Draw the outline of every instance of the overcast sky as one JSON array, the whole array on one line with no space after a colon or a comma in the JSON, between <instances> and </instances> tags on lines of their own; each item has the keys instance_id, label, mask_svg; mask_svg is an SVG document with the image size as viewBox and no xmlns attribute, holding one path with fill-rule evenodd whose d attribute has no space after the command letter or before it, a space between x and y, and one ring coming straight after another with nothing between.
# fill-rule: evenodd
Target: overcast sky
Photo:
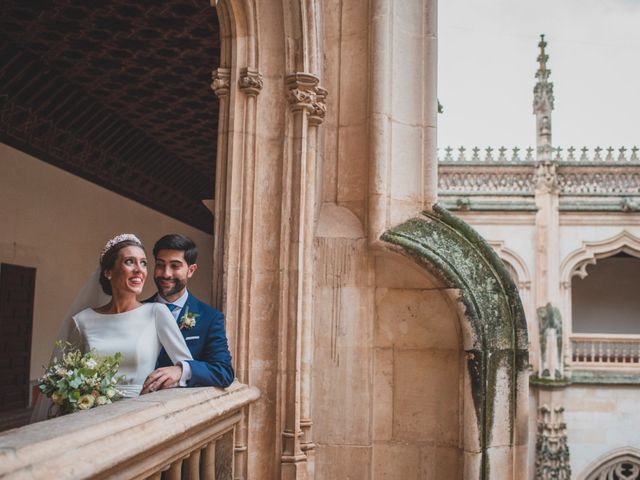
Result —
<instances>
[{"instance_id":1,"label":"overcast sky","mask_svg":"<svg viewBox=\"0 0 640 480\"><path fill-rule=\"evenodd\" d=\"M539 33L545 33L555 97L555 109L553 113L553 146L640 146L640 0L440 0L438 4L439 51L438 96L445 112L438 116L438 146L532 146L535 142L535 118L532 113L532 92L537 64Z\"/></svg>"}]
</instances>

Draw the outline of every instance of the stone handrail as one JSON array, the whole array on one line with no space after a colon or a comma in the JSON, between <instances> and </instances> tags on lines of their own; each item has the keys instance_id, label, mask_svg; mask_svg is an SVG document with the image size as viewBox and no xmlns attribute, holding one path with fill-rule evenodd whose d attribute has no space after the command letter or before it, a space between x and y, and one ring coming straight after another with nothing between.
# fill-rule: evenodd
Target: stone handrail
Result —
<instances>
[{"instance_id":1,"label":"stone handrail","mask_svg":"<svg viewBox=\"0 0 640 480\"><path fill-rule=\"evenodd\" d=\"M0 434L0 479L39 479L43 478L72 479L97 478L160 479L163 471L166 479L190 479L209 478L232 480L234 446L233 442L234 428L241 418L243 408L257 399L260 395L257 389L236 382L226 389L208 388L178 389L166 390L11 430Z\"/></svg>"},{"instance_id":2,"label":"stone handrail","mask_svg":"<svg viewBox=\"0 0 640 480\"><path fill-rule=\"evenodd\" d=\"M536 153L533 147L522 148L516 147L511 148L501 147L496 148L490 147L483 148L475 147L468 149L462 146L456 148L448 146L442 149L438 149L438 162L443 163L477 163L496 164L533 163L536 159ZM630 148L622 147L618 148L610 147L605 148L597 147L591 149L587 147L578 148L571 146L567 148L559 147L553 148L552 159L557 162L582 165L605 164L640 164L640 150L636 145Z\"/></svg>"},{"instance_id":3,"label":"stone handrail","mask_svg":"<svg viewBox=\"0 0 640 480\"><path fill-rule=\"evenodd\" d=\"M572 366L578 367L601 368L640 368L640 335L614 335L592 334L573 334L571 337L571 362Z\"/></svg>"}]
</instances>

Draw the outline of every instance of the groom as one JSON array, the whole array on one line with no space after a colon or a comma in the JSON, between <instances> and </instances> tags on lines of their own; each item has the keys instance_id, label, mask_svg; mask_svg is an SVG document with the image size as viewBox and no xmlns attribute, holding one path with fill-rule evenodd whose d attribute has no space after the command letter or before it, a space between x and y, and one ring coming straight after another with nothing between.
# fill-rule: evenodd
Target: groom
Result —
<instances>
[{"instance_id":1,"label":"groom","mask_svg":"<svg viewBox=\"0 0 640 480\"><path fill-rule=\"evenodd\" d=\"M174 366L164 349L160 353L155 370L146 378L141 394L175 386L199 387L206 386L227 387L233 382L234 374L224 328L224 317L222 313L197 299L187 289L187 283L197 269L197 249L195 243L185 235L171 234L158 239L153 249L155 259L154 279L159 293L145 301L165 303L177 321L187 345L194 359Z\"/></svg>"}]
</instances>

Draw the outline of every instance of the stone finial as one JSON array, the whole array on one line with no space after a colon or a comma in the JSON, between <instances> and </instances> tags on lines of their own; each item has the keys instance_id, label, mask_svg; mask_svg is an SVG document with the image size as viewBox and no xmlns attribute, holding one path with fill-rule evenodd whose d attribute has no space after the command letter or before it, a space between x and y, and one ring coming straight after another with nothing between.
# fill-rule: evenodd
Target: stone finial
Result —
<instances>
[{"instance_id":1,"label":"stone finial","mask_svg":"<svg viewBox=\"0 0 640 480\"><path fill-rule=\"evenodd\" d=\"M619 154L617 160L617 161L622 162L627 161L626 154L627 149L623 146L619 148Z\"/></svg>"},{"instance_id":2,"label":"stone finial","mask_svg":"<svg viewBox=\"0 0 640 480\"><path fill-rule=\"evenodd\" d=\"M466 160L465 152L466 150L464 146L460 146L458 150L459 152L458 157L458 161L462 162Z\"/></svg>"},{"instance_id":3,"label":"stone finial","mask_svg":"<svg viewBox=\"0 0 640 480\"><path fill-rule=\"evenodd\" d=\"M548 56L545 51L547 43L542 33L539 44L540 52L537 58L538 64L538 69L536 73L537 82L534 88L534 101L533 105L534 109L534 113L550 112L554 107L553 83L549 81L551 71L547 66Z\"/></svg>"},{"instance_id":4,"label":"stone finial","mask_svg":"<svg viewBox=\"0 0 640 480\"><path fill-rule=\"evenodd\" d=\"M512 161L515 162L521 161L520 154L520 148L516 146L513 149Z\"/></svg>"}]
</instances>

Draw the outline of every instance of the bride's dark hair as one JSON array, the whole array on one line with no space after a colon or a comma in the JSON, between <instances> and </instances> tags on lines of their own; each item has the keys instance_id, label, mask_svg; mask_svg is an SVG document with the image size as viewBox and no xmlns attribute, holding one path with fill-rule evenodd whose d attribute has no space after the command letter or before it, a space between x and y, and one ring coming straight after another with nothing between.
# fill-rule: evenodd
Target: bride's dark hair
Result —
<instances>
[{"instance_id":1,"label":"bride's dark hair","mask_svg":"<svg viewBox=\"0 0 640 480\"><path fill-rule=\"evenodd\" d=\"M113 269L120 250L128 246L135 246L140 248L146 253L144 246L139 241L131 239L127 239L116 243L108 248L101 257L100 262L100 271L99 282L105 294L112 295L112 290L110 280L105 275L105 271Z\"/></svg>"}]
</instances>

